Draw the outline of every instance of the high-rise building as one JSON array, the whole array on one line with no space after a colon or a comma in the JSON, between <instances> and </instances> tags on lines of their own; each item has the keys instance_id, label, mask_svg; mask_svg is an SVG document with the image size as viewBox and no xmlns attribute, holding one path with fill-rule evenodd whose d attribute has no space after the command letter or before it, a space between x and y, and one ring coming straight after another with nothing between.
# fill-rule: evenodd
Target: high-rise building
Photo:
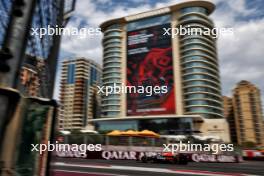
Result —
<instances>
[{"instance_id":1,"label":"high-rise building","mask_svg":"<svg viewBox=\"0 0 264 176\"><path fill-rule=\"evenodd\" d=\"M125 93L113 94L107 96L103 96L102 105L102 118L118 118L123 119L133 117L139 118L170 117L175 117L174 121L180 124L189 117L198 115L203 121L211 125L201 125L201 120L194 120L192 126L200 126L202 130L207 131L206 135L219 135L227 139L228 130L227 123L223 116L220 78L216 47L216 38L212 35L201 35L197 34L179 35L168 35L166 31L173 31L182 27L192 29L197 28L201 31L214 28L214 23L209 17L215 8L214 4L206 0L192 0L159 9L141 13L107 21L100 25L104 35L102 43L104 51L103 70L103 86L110 86L118 85L135 86L166 86L168 91L166 94L156 94L151 96ZM185 118L175 118L180 116Z\"/></svg>"},{"instance_id":2,"label":"high-rise building","mask_svg":"<svg viewBox=\"0 0 264 176\"><path fill-rule=\"evenodd\" d=\"M230 137L232 142L233 143L237 143L237 136L236 125L234 116L234 112L233 101L231 97L223 96L223 102L224 116L228 122L229 128Z\"/></svg>"},{"instance_id":3,"label":"high-rise building","mask_svg":"<svg viewBox=\"0 0 264 176\"><path fill-rule=\"evenodd\" d=\"M100 99L97 93L97 88L101 83L101 70L100 66L93 61L85 58L78 58L74 59L67 60L62 63L61 83L60 90L60 98L61 108L59 114L59 129L67 130L82 129L86 127L89 120L98 117L100 108L98 110ZM97 107L94 106L97 105Z\"/></svg>"},{"instance_id":4,"label":"high-rise building","mask_svg":"<svg viewBox=\"0 0 264 176\"><path fill-rule=\"evenodd\" d=\"M242 144L248 142L252 142L256 144L257 145L264 145L264 131L263 118L261 100L261 95L260 91L256 86L249 82L243 80L238 83L233 91L233 103L235 123L236 127L237 139L238 144Z\"/></svg>"}]
</instances>

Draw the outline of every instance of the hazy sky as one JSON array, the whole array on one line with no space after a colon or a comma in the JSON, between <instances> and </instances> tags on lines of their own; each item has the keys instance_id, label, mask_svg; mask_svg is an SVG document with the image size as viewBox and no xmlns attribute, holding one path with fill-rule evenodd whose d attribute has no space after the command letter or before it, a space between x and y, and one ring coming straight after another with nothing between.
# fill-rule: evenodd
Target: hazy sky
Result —
<instances>
[{"instance_id":1,"label":"hazy sky","mask_svg":"<svg viewBox=\"0 0 264 176\"><path fill-rule=\"evenodd\" d=\"M230 95L232 89L236 83L243 79L247 80L257 85L262 91L262 97L264 97L264 56L264 13L263 8L264 4L264 0L212 0L216 5L216 9L211 16L215 23L216 27L224 27L233 28L234 32L234 35L224 35L220 36L217 43L218 45L218 55L223 92L224 95ZM148 10L162 7L182 1L183 0L77 0L76 9L72 18L67 27L90 28L96 28L103 22L109 19L122 17L125 16ZM97 35L84 38L73 36L65 36L62 38L62 42L60 58L60 63L63 59L78 56L82 56L94 60L100 64L102 63L102 48L101 43L102 35ZM55 92L55 98L58 99L59 88L58 86L60 74L57 74L57 84Z\"/></svg>"}]
</instances>

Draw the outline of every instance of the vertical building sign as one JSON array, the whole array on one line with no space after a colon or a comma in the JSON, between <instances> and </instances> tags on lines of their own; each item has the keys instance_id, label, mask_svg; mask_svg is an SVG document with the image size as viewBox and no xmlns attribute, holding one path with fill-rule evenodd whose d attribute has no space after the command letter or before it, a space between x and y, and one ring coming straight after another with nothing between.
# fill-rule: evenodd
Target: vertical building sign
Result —
<instances>
[{"instance_id":1,"label":"vertical building sign","mask_svg":"<svg viewBox=\"0 0 264 176\"><path fill-rule=\"evenodd\" d=\"M127 27L127 86L142 86L149 92L141 93L127 93L127 115L147 115L170 114L175 113L175 104L174 89L173 70L172 47L171 37L168 35L164 35L164 28L170 28L170 16L168 15L151 18L129 23ZM154 92L154 87L160 87L162 90L158 93ZM153 88L151 94L147 88L148 86Z\"/></svg>"}]
</instances>

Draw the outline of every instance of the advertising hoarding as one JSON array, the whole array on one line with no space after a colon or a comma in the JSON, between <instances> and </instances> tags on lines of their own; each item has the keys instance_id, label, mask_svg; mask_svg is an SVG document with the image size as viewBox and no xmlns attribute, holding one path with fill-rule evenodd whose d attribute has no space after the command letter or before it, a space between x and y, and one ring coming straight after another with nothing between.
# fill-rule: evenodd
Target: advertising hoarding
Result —
<instances>
[{"instance_id":1,"label":"advertising hoarding","mask_svg":"<svg viewBox=\"0 0 264 176\"><path fill-rule=\"evenodd\" d=\"M145 89L143 93L127 93L127 116L142 115L148 115L171 114L175 114L175 105L173 71L172 44L171 37L167 35L164 35L164 28L170 28L171 25L168 19L165 23L163 15L162 24L155 24L155 26L145 26L142 28L138 27L134 21L132 29L128 24L127 41L127 86L131 86L136 87L143 86ZM158 22L160 17L156 17ZM154 91L158 90L159 86L161 91Z\"/></svg>"}]
</instances>

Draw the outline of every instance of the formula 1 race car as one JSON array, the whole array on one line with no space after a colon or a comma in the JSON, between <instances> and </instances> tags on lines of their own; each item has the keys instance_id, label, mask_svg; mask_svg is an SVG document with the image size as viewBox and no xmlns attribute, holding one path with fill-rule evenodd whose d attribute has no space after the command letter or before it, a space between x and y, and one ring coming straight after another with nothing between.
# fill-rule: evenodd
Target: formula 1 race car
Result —
<instances>
[{"instance_id":1,"label":"formula 1 race car","mask_svg":"<svg viewBox=\"0 0 264 176\"><path fill-rule=\"evenodd\" d=\"M141 161L145 163L149 162L156 163L171 163L184 165L188 164L188 155L181 153L176 153L168 152L164 152L162 153L150 156L148 156L144 155L141 159Z\"/></svg>"}]
</instances>

